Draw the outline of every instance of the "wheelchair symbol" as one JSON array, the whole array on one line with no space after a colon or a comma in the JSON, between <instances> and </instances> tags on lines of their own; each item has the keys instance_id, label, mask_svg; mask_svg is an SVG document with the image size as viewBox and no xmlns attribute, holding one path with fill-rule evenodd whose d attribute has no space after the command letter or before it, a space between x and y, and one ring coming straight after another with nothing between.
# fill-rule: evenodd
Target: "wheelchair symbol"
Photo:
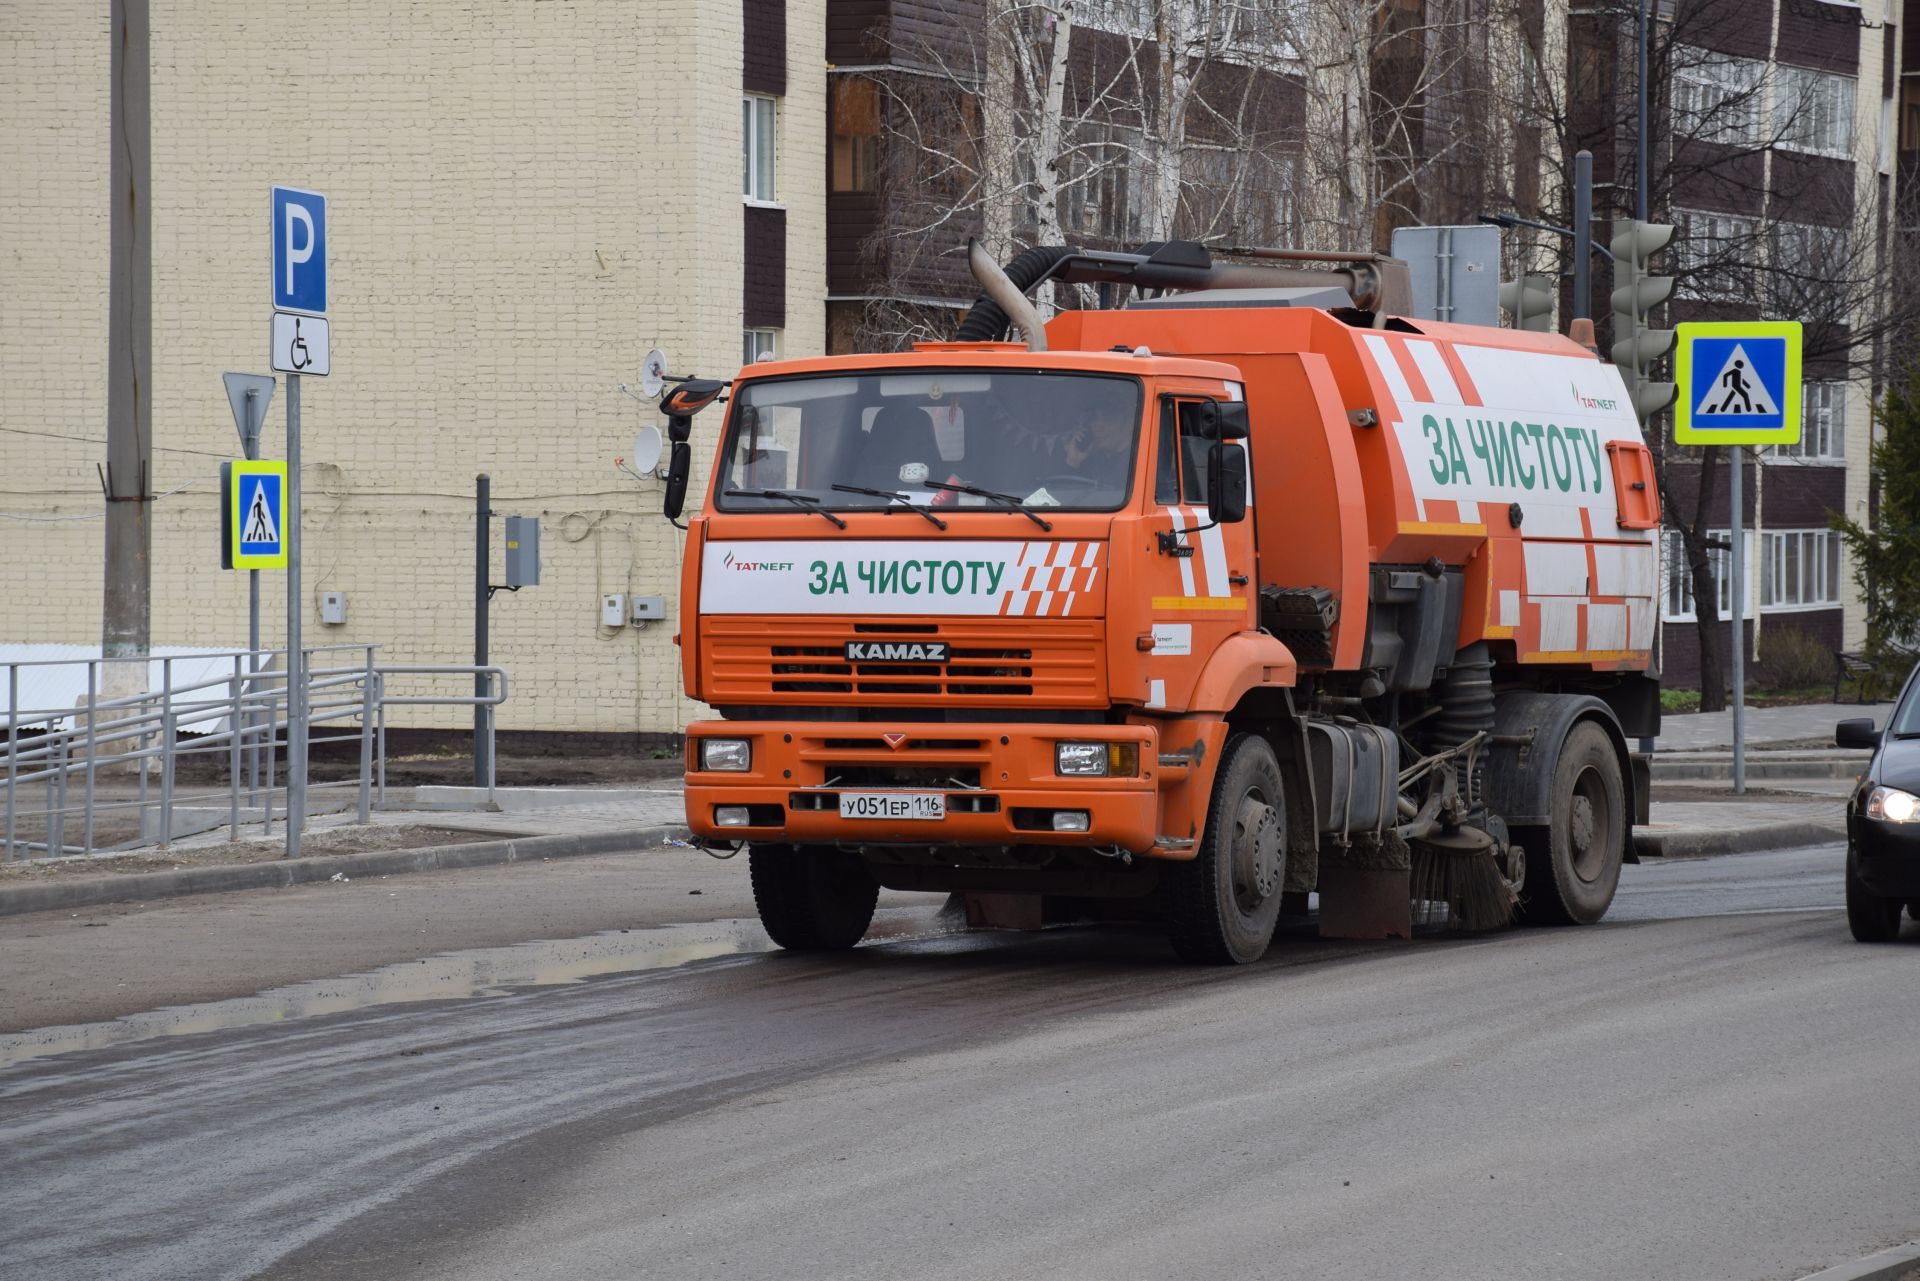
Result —
<instances>
[{"instance_id":1,"label":"wheelchair symbol","mask_svg":"<svg viewBox=\"0 0 1920 1281\"><path fill-rule=\"evenodd\" d=\"M289 363L294 371L298 372L311 365L312 359L306 342L300 332L300 320L296 317L294 321L294 334L290 347Z\"/></svg>"}]
</instances>

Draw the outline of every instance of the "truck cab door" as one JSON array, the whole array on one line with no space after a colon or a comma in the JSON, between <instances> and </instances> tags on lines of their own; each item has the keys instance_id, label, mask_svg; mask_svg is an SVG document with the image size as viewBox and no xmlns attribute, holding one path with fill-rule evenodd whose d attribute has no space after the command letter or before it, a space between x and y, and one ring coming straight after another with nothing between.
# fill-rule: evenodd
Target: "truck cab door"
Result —
<instances>
[{"instance_id":1,"label":"truck cab door","mask_svg":"<svg viewBox=\"0 0 1920 1281\"><path fill-rule=\"evenodd\" d=\"M1134 666L1147 710L1184 711L1205 661L1227 637L1253 626L1255 562L1252 519L1221 525L1211 524L1207 506L1209 458L1216 443L1201 432L1201 406L1222 397L1183 393L1163 395L1156 406L1151 459L1151 503L1137 538L1129 540L1141 556L1136 590L1128 594L1128 607L1135 612L1122 626L1141 639L1136 645ZM1246 441L1228 442L1228 449L1245 449Z\"/></svg>"}]
</instances>

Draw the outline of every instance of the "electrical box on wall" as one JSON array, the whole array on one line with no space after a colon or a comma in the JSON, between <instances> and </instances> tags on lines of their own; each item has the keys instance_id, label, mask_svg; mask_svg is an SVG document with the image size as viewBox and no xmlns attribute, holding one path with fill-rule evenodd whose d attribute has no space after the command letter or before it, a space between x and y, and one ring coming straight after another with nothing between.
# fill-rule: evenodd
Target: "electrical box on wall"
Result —
<instances>
[{"instance_id":1,"label":"electrical box on wall","mask_svg":"<svg viewBox=\"0 0 1920 1281\"><path fill-rule=\"evenodd\" d=\"M603 626L615 628L623 627L626 623L627 597L623 594L608 594L601 597L601 622Z\"/></svg>"},{"instance_id":2,"label":"electrical box on wall","mask_svg":"<svg viewBox=\"0 0 1920 1281\"><path fill-rule=\"evenodd\" d=\"M320 621L327 625L344 625L347 620L347 594L342 591L325 591L320 594Z\"/></svg>"},{"instance_id":3,"label":"electrical box on wall","mask_svg":"<svg viewBox=\"0 0 1920 1281\"><path fill-rule=\"evenodd\" d=\"M536 517L507 516L505 520L505 558L506 586L517 587L538 585L540 581L539 538L539 524Z\"/></svg>"},{"instance_id":4,"label":"electrical box on wall","mask_svg":"<svg viewBox=\"0 0 1920 1281\"><path fill-rule=\"evenodd\" d=\"M666 605L664 596L652 596L634 595L631 601L631 619L637 623L664 620L666 613Z\"/></svg>"}]
</instances>

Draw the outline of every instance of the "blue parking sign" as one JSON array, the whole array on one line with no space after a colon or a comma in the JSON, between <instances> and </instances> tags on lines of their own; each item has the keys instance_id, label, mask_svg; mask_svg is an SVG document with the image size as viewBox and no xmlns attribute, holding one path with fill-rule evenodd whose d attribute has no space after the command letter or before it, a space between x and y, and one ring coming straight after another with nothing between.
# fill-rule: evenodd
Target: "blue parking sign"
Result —
<instances>
[{"instance_id":1,"label":"blue parking sign","mask_svg":"<svg viewBox=\"0 0 1920 1281\"><path fill-rule=\"evenodd\" d=\"M323 194L286 187L272 187L272 227L273 305L277 310L324 314L327 307L326 230L326 198Z\"/></svg>"}]
</instances>

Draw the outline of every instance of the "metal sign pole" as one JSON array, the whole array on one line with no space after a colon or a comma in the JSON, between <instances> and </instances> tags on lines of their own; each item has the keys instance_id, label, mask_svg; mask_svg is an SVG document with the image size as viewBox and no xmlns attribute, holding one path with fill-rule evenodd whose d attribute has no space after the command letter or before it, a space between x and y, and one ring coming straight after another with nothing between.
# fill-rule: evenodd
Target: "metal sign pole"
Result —
<instances>
[{"instance_id":1,"label":"metal sign pole","mask_svg":"<svg viewBox=\"0 0 1920 1281\"><path fill-rule=\"evenodd\" d=\"M260 669L260 570L248 570L249 590L249 671L256 678L247 682L246 693L253 693L258 687L257 674ZM250 803L257 799L259 780L259 747L253 743L248 750L248 786ZM243 454L250 461L259 459L260 431L256 428L246 432L243 438ZM249 387L245 393L247 425L264 421L264 406L256 417L255 407L259 392ZM241 722L238 718L231 731L236 735L242 734ZM247 706L243 699L240 705L240 717L247 718Z\"/></svg>"},{"instance_id":2,"label":"metal sign pole","mask_svg":"<svg viewBox=\"0 0 1920 1281\"><path fill-rule=\"evenodd\" d=\"M302 653L301 518L300 375L290 373L287 379L287 453L288 473L282 534L288 552L287 591L288 787L286 857L298 858L306 808L308 711L305 665Z\"/></svg>"},{"instance_id":3,"label":"metal sign pole","mask_svg":"<svg viewBox=\"0 0 1920 1281\"><path fill-rule=\"evenodd\" d=\"M479 701L487 696L489 681L482 670L489 662L490 505L490 476L483 472L476 477L475 641L475 655L473 756L475 787L489 788L493 770L490 736L486 733L487 721L491 709Z\"/></svg>"},{"instance_id":4,"label":"metal sign pole","mask_svg":"<svg viewBox=\"0 0 1920 1281\"><path fill-rule=\"evenodd\" d=\"M1745 793L1744 754L1744 700L1745 600L1746 594L1743 525L1743 446L1735 445L1731 447L1731 557L1732 635L1733 639L1731 673L1732 685L1732 738L1734 791L1738 796Z\"/></svg>"}]
</instances>

